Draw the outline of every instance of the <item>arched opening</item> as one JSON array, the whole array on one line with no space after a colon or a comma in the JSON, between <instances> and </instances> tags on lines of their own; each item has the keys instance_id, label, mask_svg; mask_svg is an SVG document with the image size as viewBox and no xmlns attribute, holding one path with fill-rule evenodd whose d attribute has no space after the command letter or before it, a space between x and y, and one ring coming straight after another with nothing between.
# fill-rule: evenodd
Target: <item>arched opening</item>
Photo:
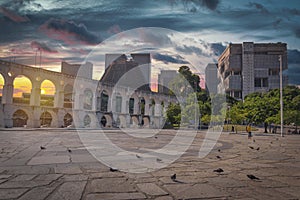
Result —
<instances>
[{"instance_id":1,"label":"arched opening","mask_svg":"<svg viewBox=\"0 0 300 200\"><path fill-rule=\"evenodd\" d=\"M142 98L140 98L140 105L139 103L140 107L140 114L144 115L145 113L145 100L142 96Z\"/></svg>"},{"instance_id":2,"label":"arched opening","mask_svg":"<svg viewBox=\"0 0 300 200\"><path fill-rule=\"evenodd\" d=\"M134 112L134 98L130 98L129 101L129 114L133 114Z\"/></svg>"},{"instance_id":3,"label":"arched opening","mask_svg":"<svg viewBox=\"0 0 300 200\"><path fill-rule=\"evenodd\" d=\"M92 93L91 89L85 89L84 92L84 103L83 108L87 110L92 110L93 100L93 91Z\"/></svg>"},{"instance_id":4,"label":"arched opening","mask_svg":"<svg viewBox=\"0 0 300 200\"><path fill-rule=\"evenodd\" d=\"M74 103L73 98L73 86L69 84L67 84L64 88L64 108L72 108L73 106L73 101Z\"/></svg>"},{"instance_id":5,"label":"arched opening","mask_svg":"<svg viewBox=\"0 0 300 200\"><path fill-rule=\"evenodd\" d=\"M132 121L132 125L136 126L139 125L139 120L137 116L133 116L131 117Z\"/></svg>"},{"instance_id":6,"label":"arched opening","mask_svg":"<svg viewBox=\"0 0 300 200\"><path fill-rule=\"evenodd\" d=\"M83 122L84 126L85 127L90 127L91 123L91 119L89 115L85 115Z\"/></svg>"},{"instance_id":7,"label":"arched opening","mask_svg":"<svg viewBox=\"0 0 300 200\"><path fill-rule=\"evenodd\" d=\"M13 127L25 127L27 124L28 116L25 111L21 110L16 110L18 111L14 112L13 117Z\"/></svg>"},{"instance_id":8,"label":"arched opening","mask_svg":"<svg viewBox=\"0 0 300 200\"><path fill-rule=\"evenodd\" d=\"M149 127L150 123L149 117L143 117L142 122L142 124L141 125L145 127Z\"/></svg>"},{"instance_id":9,"label":"arched opening","mask_svg":"<svg viewBox=\"0 0 300 200\"><path fill-rule=\"evenodd\" d=\"M49 127L51 126L52 118L51 114L47 111L46 111L42 113L40 117L40 126L43 127Z\"/></svg>"},{"instance_id":10,"label":"arched opening","mask_svg":"<svg viewBox=\"0 0 300 200\"><path fill-rule=\"evenodd\" d=\"M3 90L4 84L4 78L0 72L0 103L2 103Z\"/></svg>"},{"instance_id":11,"label":"arched opening","mask_svg":"<svg viewBox=\"0 0 300 200\"><path fill-rule=\"evenodd\" d=\"M104 116L102 117L100 122L102 127L106 127L107 123L106 117Z\"/></svg>"},{"instance_id":12,"label":"arched opening","mask_svg":"<svg viewBox=\"0 0 300 200\"><path fill-rule=\"evenodd\" d=\"M67 127L72 125L73 121L72 115L68 113L64 116L64 127Z\"/></svg>"},{"instance_id":13,"label":"arched opening","mask_svg":"<svg viewBox=\"0 0 300 200\"><path fill-rule=\"evenodd\" d=\"M108 94L104 89L101 93L101 98L100 96L101 101L100 108L101 108L100 110L104 112L107 112L108 110L108 106L109 96Z\"/></svg>"},{"instance_id":14,"label":"arched opening","mask_svg":"<svg viewBox=\"0 0 300 200\"><path fill-rule=\"evenodd\" d=\"M117 117L116 122L116 127L120 127L121 123L120 117Z\"/></svg>"},{"instance_id":15,"label":"arched opening","mask_svg":"<svg viewBox=\"0 0 300 200\"><path fill-rule=\"evenodd\" d=\"M20 75L16 77L13 82L14 89L13 92L13 103L25 104L29 104L30 102L30 98L32 86L30 79L23 75Z\"/></svg>"},{"instance_id":16,"label":"arched opening","mask_svg":"<svg viewBox=\"0 0 300 200\"><path fill-rule=\"evenodd\" d=\"M41 84L41 88L40 105L43 106L48 106L53 107L54 105L55 86L50 80L44 80Z\"/></svg>"}]
</instances>

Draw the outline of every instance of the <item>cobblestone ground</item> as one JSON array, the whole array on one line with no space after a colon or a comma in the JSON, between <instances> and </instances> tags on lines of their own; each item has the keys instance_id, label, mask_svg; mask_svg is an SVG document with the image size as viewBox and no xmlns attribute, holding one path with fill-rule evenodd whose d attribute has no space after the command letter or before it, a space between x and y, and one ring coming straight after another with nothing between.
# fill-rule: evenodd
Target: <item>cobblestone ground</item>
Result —
<instances>
[{"instance_id":1,"label":"cobblestone ground","mask_svg":"<svg viewBox=\"0 0 300 200\"><path fill-rule=\"evenodd\" d=\"M49 130L45 129L41 130L3 129L0 133L0 199L14 199L29 200L42 199L53 200L66 199L75 200L84 199L88 200L99 199L155 199L159 200L180 199L300 199L300 135L288 135L282 138L277 135L271 135L256 133L252 140L248 140L246 134L229 134L223 133L211 153L203 159L198 158L198 153L205 133L200 132L187 152L175 162L165 168L152 172L137 174L117 171L111 172L109 168L92 157L80 141L76 131L63 129ZM157 148L169 141L175 135L174 131L165 130L154 136L143 140L142 146ZM108 134L111 140L126 149L138 149L135 139L123 136L118 130L109 130ZM260 180L251 180L246 176L250 174L256 176ZM221 167L225 172L219 173L212 171ZM177 175L175 182L170 178L173 174ZM42 145L47 149L40 149Z\"/></svg>"}]
</instances>

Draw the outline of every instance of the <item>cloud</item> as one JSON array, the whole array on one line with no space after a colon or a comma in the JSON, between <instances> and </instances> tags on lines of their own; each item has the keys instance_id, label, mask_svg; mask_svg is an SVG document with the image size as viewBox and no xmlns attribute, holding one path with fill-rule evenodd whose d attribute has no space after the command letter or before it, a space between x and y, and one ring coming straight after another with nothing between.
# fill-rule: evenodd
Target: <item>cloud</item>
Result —
<instances>
[{"instance_id":1,"label":"cloud","mask_svg":"<svg viewBox=\"0 0 300 200\"><path fill-rule=\"evenodd\" d=\"M58 51L54 50L49 47L44 43L41 43L36 41L32 41L31 43L31 47L34 48L36 48L41 51L48 53L58 53Z\"/></svg>"},{"instance_id":2,"label":"cloud","mask_svg":"<svg viewBox=\"0 0 300 200\"><path fill-rule=\"evenodd\" d=\"M190 64L182 58L183 57L177 56L166 55L164 54L157 53L152 55L152 58L159 61L163 61L166 64L170 63L179 64Z\"/></svg>"},{"instance_id":3,"label":"cloud","mask_svg":"<svg viewBox=\"0 0 300 200\"><path fill-rule=\"evenodd\" d=\"M1 13L5 16L9 18L11 20L15 22L25 22L30 21L28 17L24 16L26 17L21 16L14 12L2 6L0 6L0 13Z\"/></svg>"},{"instance_id":4,"label":"cloud","mask_svg":"<svg viewBox=\"0 0 300 200\"><path fill-rule=\"evenodd\" d=\"M288 50L288 63L291 64L299 64L300 66L300 51L295 49L291 50Z\"/></svg>"},{"instance_id":5,"label":"cloud","mask_svg":"<svg viewBox=\"0 0 300 200\"><path fill-rule=\"evenodd\" d=\"M221 43L212 43L210 44L213 51L216 56L220 56L226 48L226 46Z\"/></svg>"},{"instance_id":6,"label":"cloud","mask_svg":"<svg viewBox=\"0 0 300 200\"><path fill-rule=\"evenodd\" d=\"M248 6L249 5L251 7L255 8L259 11L264 14L269 14L268 8L267 10L262 4L261 4L253 2L249 2Z\"/></svg>"},{"instance_id":7,"label":"cloud","mask_svg":"<svg viewBox=\"0 0 300 200\"><path fill-rule=\"evenodd\" d=\"M220 0L170 0L169 3L173 6L178 4L179 3L183 4L186 9L191 12L196 12L197 10L196 6L197 7L203 7L213 11L217 8L220 2Z\"/></svg>"},{"instance_id":8,"label":"cloud","mask_svg":"<svg viewBox=\"0 0 300 200\"><path fill-rule=\"evenodd\" d=\"M101 42L102 40L100 37L93 33L87 30L86 26L83 24L76 24L74 21L68 20L51 18L43 24L40 28L41 31L45 33L48 37L59 40L61 40L68 44L80 44L95 45Z\"/></svg>"},{"instance_id":9,"label":"cloud","mask_svg":"<svg viewBox=\"0 0 300 200\"><path fill-rule=\"evenodd\" d=\"M116 34L122 31L122 30L119 25L114 25L110 27L109 28L107 32L111 34Z\"/></svg>"}]
</instances>

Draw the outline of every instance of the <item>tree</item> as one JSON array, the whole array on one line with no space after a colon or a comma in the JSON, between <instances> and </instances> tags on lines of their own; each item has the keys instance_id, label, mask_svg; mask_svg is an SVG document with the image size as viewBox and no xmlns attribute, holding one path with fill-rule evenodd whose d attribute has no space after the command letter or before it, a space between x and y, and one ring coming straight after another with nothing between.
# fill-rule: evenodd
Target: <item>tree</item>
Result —
<instances>
[{"instance_id":1,"label":"tree","mask_svg":"<svg viewBox=\"0 0 300 200\"><path fill-rule=\"evenodd\" d=\"M168 107L166 113L168 121L173 124L180 124L181 120L181 109L179 104L175 104L171 103Z\"/></svg>"}]
</instances>

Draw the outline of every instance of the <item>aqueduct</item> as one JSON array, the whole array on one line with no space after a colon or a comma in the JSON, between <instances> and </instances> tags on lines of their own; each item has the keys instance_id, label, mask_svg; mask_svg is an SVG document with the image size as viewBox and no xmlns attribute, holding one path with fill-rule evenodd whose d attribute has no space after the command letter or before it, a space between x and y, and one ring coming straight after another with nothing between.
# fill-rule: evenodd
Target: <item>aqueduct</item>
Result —
<instances>
[{"instance_id":1,"label":"aqueduct","mask_svg":"<svg viewBox=\"0 0 300 200\"><path fill-rule=\"evenodd\" d=\"M1 100L0 111L0 127L39 127L43 126L50 127L66 127L75 123L77 127L88 127L92 128L111 127L142 127L159 128L163 126L164 122L164 113L168 105L172 102L177 102L176 97L149 91L142 91L134 90L128 87L122 87L114 88L114 86L109 84L99 84L100 81L86 78L81 78L80 85L74 86L76 76L15 63L6 61L0 60L0 72L4 81ZM31 83L31 89L30 93L23 93L22 98L14 98L14 80L21 75L27 77ZM55 87L55 91L54 95L47 95L41 94L41 84L45 80L51 81Z\"/></svg>"}]
</instances>

